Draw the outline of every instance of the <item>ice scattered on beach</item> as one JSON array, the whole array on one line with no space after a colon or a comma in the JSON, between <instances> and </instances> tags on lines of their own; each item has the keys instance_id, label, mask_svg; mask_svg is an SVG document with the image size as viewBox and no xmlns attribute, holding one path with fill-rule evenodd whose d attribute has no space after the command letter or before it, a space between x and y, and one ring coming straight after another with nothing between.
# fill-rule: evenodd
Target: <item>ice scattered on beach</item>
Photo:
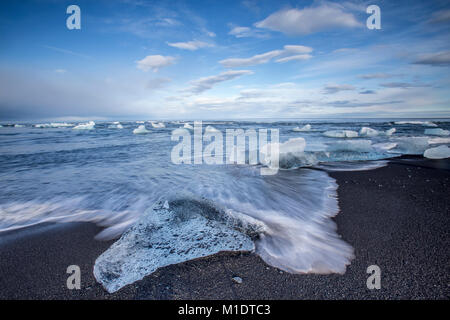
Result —
<instances>
[{"instance_id":1,"label":"ice scattered on beach","mask_svg":"<svg viewBox=\"0 0 450 320\"><path fill-rule=\"evenodd\" d=\"M412 155L416 155L421 154L427 149L429 144L428 142L428 138L426 137L401 137L394 140L397 144L397 146L394 150L404 154Z\"/></svg>"},{"instance_id":2,"label":"ice scattered on beach","mask_svg":"<svg viewBox=\"0 0 450 320\"><path fill-rule=\"evenodd\" d=\"M111 247L96 259L94 267L94 275L107 291L111 293L152 273L161 267L211 255L221 251L252 251L256 248L251 238L246 234L237 230L232 226L217 220L209 219L198 212L181 210L177 211L162 207L149 209L135 225L125 232L118 241L114 243Z\"/></svg>"},{"instance_id":3,"label":"ice scattered on beach","mask_svg":"<svg viewBox=\"0 0 450 320\"><path fill-rule=\"evenodd\" d=\"M133 134L146 134L152 132L148 130L147 130L145 126L146 125L139 125L138 128L137 128L133 130Z\"/></svg>"},{"instance_id":4,"label":"ice scattered on beach","mask_svg":"<svg viewBox=\"0 0 450 320\"><path fill-rule=\"evenodd\" d=\"M82 123L74 127L73 129L78 130L90 130L94 129L95 125L95 123L94 121L90 121L86 123Z\"/></svg>"},{"instance_id":5,"label":"ice scattered on beach","mask_svg":"<svg viewBox=\"0 0 450 320\"><path fill-rule=\"evenodd\" d=\"M440 128L436 128L434 129L426 129L424 133L427 135L444 136L448 136L450 135L450 131L448 130L444 130Z\"/></svg>"},{"instance_id":6,"label":"ice scattered on beach","mask_svg":"<svg viewBox=\"0 0 450 320\"><path fill-rule=\"evenodd\" d=\"M293 129L293 131L300 132L305 132L310 131L312 127L311 126L310 124L307 124L301 128L297 127Z\"/></svg>"},{"instance_id":7,"label":"ice scattered on beach","mask_svg":"<svg viewBox=\"0 0 450 320\"><path fill-rule=\"evenodd\" d=\"M325 136L332 138L354 138L358 137L358 132L350 130L332 130L324 132L324 136Z\"/></svg>"},{"instance_id":8,"label":"ice scattered on beach","mask_svg":"<svg viewBox=\"0 0 450 320\"><path fill-rule=\"evenodd\" d=\"M431 159L442 159L449 158L450 156L450 149L448 146L442 145L440 146L428 149L424 152L424 157Z\"/></svg>"}]
</instances>

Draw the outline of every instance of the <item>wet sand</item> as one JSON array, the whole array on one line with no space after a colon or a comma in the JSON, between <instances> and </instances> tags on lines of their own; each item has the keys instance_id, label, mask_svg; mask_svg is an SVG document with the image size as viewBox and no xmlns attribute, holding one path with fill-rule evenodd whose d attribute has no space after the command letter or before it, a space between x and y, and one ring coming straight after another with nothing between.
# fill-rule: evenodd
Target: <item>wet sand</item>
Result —
<instances>
[{"instance_id":1,"label":"wet sand","mask_svg":"<svg viewBox=\"0 0 450 320\"><path fill-rule=\"evenodd\" d=\"M331 176L337 180L340 212L334 219L338 232L355 250L355 258L344 275L289 274L267 265L257 255L250 253L220 253L212 256L161 268L151 275L112 294L107 293L94 279L92 272L95 259L112 244L108 242L93 240L101 228L89 223L77 223L54 225L40 225L0 235L0 299L450 299L450 196L450 160L428 160L420 158L392 160L388 166L370 171L332 172ZM73 263L81 267L81 290L69 290L66 286L66 268ZM370 290L366 288L367 267L374 264L381 268L381 290ZM231 279L237 275L244 281L240 285Z\"/></svg>"}]
</instances>

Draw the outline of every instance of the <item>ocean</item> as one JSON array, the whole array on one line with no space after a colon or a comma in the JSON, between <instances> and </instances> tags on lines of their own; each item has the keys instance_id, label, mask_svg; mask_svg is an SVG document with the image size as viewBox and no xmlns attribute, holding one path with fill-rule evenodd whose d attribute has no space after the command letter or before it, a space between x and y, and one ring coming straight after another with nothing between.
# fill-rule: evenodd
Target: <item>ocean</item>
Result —
<instances>
[{"instance_id":1,"label":"ocean","mask_svg":"<svg viewBox=\"0 0 450 320\"><path fill-rule=\"evenodd\" d=\"M106 228L96 237L101 240L123 237L97 259L94 274L109 292L113 292L162 266L212 254L224 250L254 250L265 262L288 272L343 273L353 257L353 248L341 239L331 218L338 213L337 184L327 173L334 170L370 170L384 165L387 159L407 154L436 157L448 155L450 119L351 119L351 120L203 121L203 127L225 133L226 129L278 129L280 144L280 170L274 175L262 175L260 170L264 163L250 164L175 164L170 156L177 143L171 139L173 130L183 128L190 133L193 121L124 121L73 123L2 123L0 129L0 177L2 184L0 191L0 233L46 222L90 221ZM289 148L304 140L302 150Z\"/></svg>"}]
</instances>

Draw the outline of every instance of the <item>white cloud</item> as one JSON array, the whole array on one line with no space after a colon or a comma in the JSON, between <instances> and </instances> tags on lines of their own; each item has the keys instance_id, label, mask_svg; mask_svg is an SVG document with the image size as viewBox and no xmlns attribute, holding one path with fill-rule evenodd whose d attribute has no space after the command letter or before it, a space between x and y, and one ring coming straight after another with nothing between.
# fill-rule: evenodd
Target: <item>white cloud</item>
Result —
<instances>
[{"instance_id":1,"label":"white cloud","mask_svg":"<svg viewBox=\"0 0 450 320\"><path fill-rule=\"evenodd\" d=\"M150 56L147 56L143 59L136 62L137 64L137 68L147 72L147 71L152 70L155 72L157 72L159 68L160 68L171 65L175 62L175 58L170 56L152 55L148 55Z\"/></svg>"},{"instance_id":2,"label":"white cloud","mask_svg":"<svg viewBox=\"0 0 450 320\"><path fill-rule=\"evenodd\" d=\"M313 55L305 54L301 54L299 55L295 55L282 58L276 60L276 62L281 63L292 61L298 61L307 60L313 57L311 56Z\"/></svg>"},{"instance_id":3,"label":"white cloud","mask_svg":"<svg viewBox=\"0 0 450 320\"><path fill-rule=\"evenodd\" d=\"M228 68L238 67L249 66L267 63L268 62L273 58L282 54L284 52L281 50L274 50L261 54L255 55L249 58L232 58L226 59L219 61L219 63Z\"/></svg>"},{"instance_id":4,"label":"white cloud","mask_svg":"<svg viewBox=\"0 0 450 320\"><path fill-rule=\"evenodd\" d=\"M285 45L282 50L275 50L271 51L261 54L255 55L249 58L233 58L225 59L218 62L228 68L240 67L244 67L267 63L274 58L280 56L284 56L279 59L275 62L286 62L296 60L306 60L312 58L312 56L305 53L309 53L313 51L313 48L305 46L299 45Z\"/></svg>"},{"instance_id":5,"label":"white cloud","mask_svg":"<svg viewBox=\"0 0 450 320\"><path fill-rule=\"evenodd\" d=\"M324 93L329 94L333 94L342 91L346 91L353 90L357 89L354 86L346 84L329 84L324 87Z\"/></svg>"},{"instance_id":6,"label":"white cloud","mask_svg":"<svg viewBox=\"0 0 450 320\"><path fill-rule=\"evenodd\" d=\"M237 78L243 75L253 74L253 72L248 70L235 70L223 72L217 75L202 78L190 82L191 87L185 90L193 94L198 94L210 89L215 85L219 83Z\"/></svg>"},{"instance_id":7,"label":"white cloud","mask_svg":"<svg viewBox=\"0 0 450 320\"><path fill-rule=\"evenodd\" d=\"M285 45L284 48L285 52L293 54L302 54L311 53L313 50L313 48L307 46L297 45Z\"/></svg>"},{"instance_id":8,"label":"white cloud","mask_svg":"<svg viewBox=\"0 0 450 320\"><path fill-rule=\"evenodd\" d=\"M237 38L253 37L260 38L268 37L268 34L265 33L260 30L255 29L247 27L235 26L236 27L230 26L232 28L228 34L231 35L235 36Z\"/></svg>"},{"instance_id":9,"label":"white cloud","mask_svg":"<svg viewBox=\"0 0 450 320\"><path fill-rule=\"evenodd\" d=\"M376 79L385 79L390 78L395 76L396 75L385 73L374 73L372 74L364 74L359 76L359 78L367 80Z\"/></svg>"},{"instance_id":10,"label":"white cloud","mask_svg":"<svg viewBox=\"0 0 450 320\"><path fill-rule=\"evenodd\" d=\"M175 47L181 49L193 51L197 50L200 48L208 47L212 47L213 46L212 44L196 40L191 41L185 42L168 43L169 46Z\"/></svg>"},{"instance_id":11,"label":"white cloud","mask_svg":"<svg viewBox=\"0 0 450 320\"><path fill-rule=\"evenodd\" d=\"M333 30L337 28L353 28L363 25L357 21L353 14L344 11L343 7L338 5L328 3L324 3L315 7L309 7L302 9L287 9L281 10L272 14L265 19L256 23L255 26L259 28L264 28L285 33L291 35L304 35L326 30Z\"/></svg>"}]
</instances>

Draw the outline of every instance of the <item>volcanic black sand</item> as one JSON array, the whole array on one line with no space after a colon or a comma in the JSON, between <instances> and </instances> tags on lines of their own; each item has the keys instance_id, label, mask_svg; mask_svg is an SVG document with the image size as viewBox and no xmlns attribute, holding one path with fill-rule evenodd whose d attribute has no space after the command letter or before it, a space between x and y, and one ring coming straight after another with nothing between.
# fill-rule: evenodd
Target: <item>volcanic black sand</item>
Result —
<instances>
[{"instance_id":1,"label":"volcanic black sand","mask_svg":"<svg viewBox=\"0 0 450 320\"><path fill-rule=\"evenodd\" d=\"M399 159L391 161L389 166L370 171L344 172L331 172L339 185L338 194L341 211L335 218L339 235L355 248L355 257L344 275L289 274L267 265L254 253L223 253L163 268L135 283L125 287L114 294L108 294L95 280L92 273L94 260L113 243L92 240L101 228L88 223L79 223L55 225L41 225L0 235L0 299L7 299L347 299L449 299L450 295L450 196L450 160ZM74 264L81 267L81 290L70 290L66 288L67 267ZM381 268L381 290L370 290L366 288L367 267L374 264ZM236 276L241 277L243 281L240 285L231 279Z\"/></svg>"}]
</instances>

